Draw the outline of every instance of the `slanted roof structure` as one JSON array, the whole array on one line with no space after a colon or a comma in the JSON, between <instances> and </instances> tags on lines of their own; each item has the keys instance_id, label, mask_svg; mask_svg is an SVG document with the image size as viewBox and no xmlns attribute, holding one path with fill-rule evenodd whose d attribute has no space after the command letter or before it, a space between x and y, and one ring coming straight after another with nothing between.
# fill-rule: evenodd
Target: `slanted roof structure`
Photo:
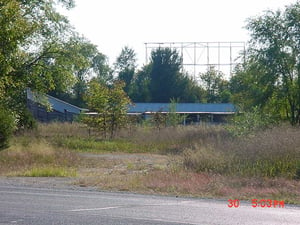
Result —
<instances>
[{"instance_id":1,"label":"slanted roof structure","mask_svg":"<svg viewBox=\"0 0 300 225\"><path fill-rule=\"evenodd\" d=\"M34 93L29 89L27 89L27 99L28 99L34 102L42 104L46 102L47 104L47 101L50 105L51 109L52 109L58 112L65 113L66 111L70 113L79 114L82 112L89 111L86 109L84 109L71 104L56 98L46 94L38 94Z\"/></svg>"},{"instance_id":2,"label":"slanted roof structure","mask_svg":"<svg viewBox=\"0 0 300 225\"><path fill-rule=\"evenodd\" d=\"M233 114L237 112L237 108L231 103L177 103L176 106L176 113L187 114L221 114L226 115ZM149 114L157 112L167 113L170 112L170 103L136 103L130 107L128 111L129 114Z\"/></svg>"}]
</instances>

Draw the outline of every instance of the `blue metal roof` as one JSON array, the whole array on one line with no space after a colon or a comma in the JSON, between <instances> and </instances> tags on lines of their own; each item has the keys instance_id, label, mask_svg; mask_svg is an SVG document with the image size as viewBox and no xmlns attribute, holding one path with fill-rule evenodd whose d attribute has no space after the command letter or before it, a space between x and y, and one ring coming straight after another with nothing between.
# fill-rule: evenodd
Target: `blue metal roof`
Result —
<instances>
[{"instance_id":1,"label":"blue metal roof","mask_svg":"<svg viewBox=\"0 0 300 225\"><path fill-rule=\"evenodd\" d=\"M237 112L237 110L235 106L231 103L177 103L176 106L176 112L179 113L197 113L202 114L200 113L219 114L232 114L236 112ZM161 112L165 113L170 111L170 103L135 103L134 105L129 107L128 113L148 113Z\"/></svg>"}]
</instances>

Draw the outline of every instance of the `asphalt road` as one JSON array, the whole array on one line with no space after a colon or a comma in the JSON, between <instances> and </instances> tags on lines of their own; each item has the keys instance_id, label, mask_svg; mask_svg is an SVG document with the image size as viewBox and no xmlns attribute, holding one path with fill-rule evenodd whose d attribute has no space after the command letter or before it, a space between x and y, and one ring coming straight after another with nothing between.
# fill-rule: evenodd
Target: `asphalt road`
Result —
<instances>
[{"instance_id":1,"label":"asphalt road","mask_svg":"<svg viewBox=\"0 0 300 225\"><path fill-rule=\"evenodd\" d=\"M171 225L188 224L211 225L230 225L234 224L249 225L257 224L270 225L300 225L300 207L286 206L283 208L253 208L249 202L241 202L239 208L228 208L228 201L207 200L203 199L167 197L105 192L53 189L31 188L0 185L0 224L43 225L92 225L97 224L110 225L123 225L127 224L134 225Z\"/></svg>"}]
</instances>

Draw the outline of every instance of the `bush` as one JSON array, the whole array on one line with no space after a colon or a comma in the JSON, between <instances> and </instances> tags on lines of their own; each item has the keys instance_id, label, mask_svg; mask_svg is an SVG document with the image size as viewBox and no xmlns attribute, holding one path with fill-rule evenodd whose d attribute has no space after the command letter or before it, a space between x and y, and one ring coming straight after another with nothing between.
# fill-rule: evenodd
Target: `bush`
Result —
<instances>
[{"instance_id":1,"label":"bush","mask_svg":"<svg viewBox=\"0 0 300 225\"><path fill-rule=\"evenodd\" d=\"M18 121L17 126L19 130L20 130L37 129L37 123L30 111L26 108L24 110L23 108L18 116Z\"/></svg>"},{"instance_id":2,"label":"bush","mask_svg":"<svg viewBox=\"0 0 300 225\"><path fill-rule=\"evenodd\" d=\"M256 132L260 130L264 130L272 126L277 123L276 119L270 114L263 113L259 108L255 107L250 111L248 111L238 114L232 118L231 124L226 127L229 132L236 136L248 135L249 134Z\"/></svg>"},{"instance_id":3,"label":"bush","mask_svg":"<svg viewBox=\"0 0 300 225\"><path fill-rule=\"evenodd\" d=\"M15 120L15 119L13 115L10 111L5 109L4 107L0 106L0 149L2 149L8 147L8 143L9 139L13 133L16 127Z\"/></svg>"}]
</instances>

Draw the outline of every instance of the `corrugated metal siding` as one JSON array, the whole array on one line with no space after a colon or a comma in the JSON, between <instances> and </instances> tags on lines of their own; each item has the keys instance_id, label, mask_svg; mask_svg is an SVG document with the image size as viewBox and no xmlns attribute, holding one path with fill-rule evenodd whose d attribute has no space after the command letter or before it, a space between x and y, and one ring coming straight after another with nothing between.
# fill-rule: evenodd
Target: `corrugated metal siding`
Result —
<instances>
[{"instance_id":1,"label":"corrugated metal siding","mask_svg":"<svg viewBox=\"0 0 300 225\"><path fill-rule=\"evenodd\" d=\"M176 104L176 112L181 113L201 113L222 114L231 114L237 112L236 108L233 104L229 103L219 103L221 104L216 103L212 104L208 103L207 104L201 103L180 103ZM135 103L134 105L130 107L128 112L131 113L136 113L155 112L169 112L170 103Z\"/></svg>"}]
</instances>

